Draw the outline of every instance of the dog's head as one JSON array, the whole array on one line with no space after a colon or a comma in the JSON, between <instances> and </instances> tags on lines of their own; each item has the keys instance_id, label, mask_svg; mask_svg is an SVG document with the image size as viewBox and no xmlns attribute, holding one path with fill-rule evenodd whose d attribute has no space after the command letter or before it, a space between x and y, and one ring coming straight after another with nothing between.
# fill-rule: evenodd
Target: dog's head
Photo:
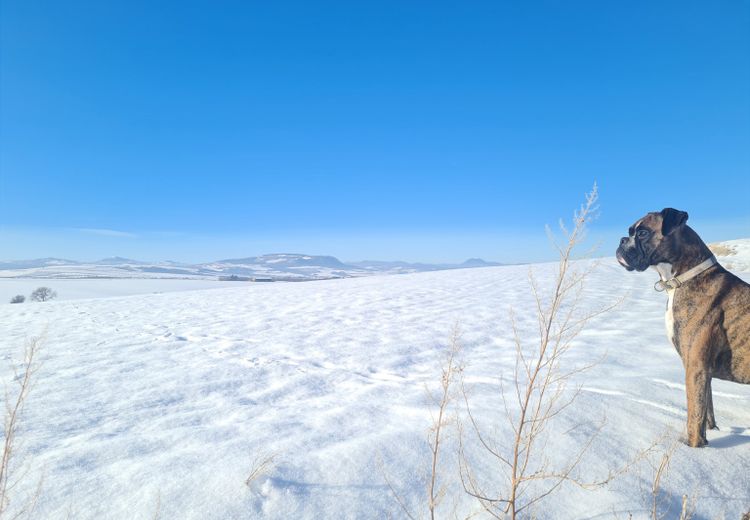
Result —
<instances>
[{"instance_id":1,"label":"dog's head","mask_svg":"<svg viewBox=\"0 0 750 520\"><path fill-rule=\"evenodd\" d=\"M630 226L627 237L622 238L616 252L616 257L619 263L628 270L645 271L649 266L653 266L664 262L673 263L679 253L679 233L688 218L689 213L671 208L666 208L660 212L651 212Z\"/></svg>"}]
</instances>

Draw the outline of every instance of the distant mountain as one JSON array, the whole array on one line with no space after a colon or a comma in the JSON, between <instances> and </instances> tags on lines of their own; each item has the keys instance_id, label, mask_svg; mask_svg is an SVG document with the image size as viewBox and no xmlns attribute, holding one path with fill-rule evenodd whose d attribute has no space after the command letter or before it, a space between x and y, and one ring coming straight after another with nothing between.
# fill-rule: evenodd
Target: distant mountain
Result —
<instances>
[{"instance_id":1,"label":"distant mountain","mask_svg":"<svg viewBox=\"0 0 750 520\"><path fill-rule=\"evenodd\" d=\"M432 271L467 268L499 266L504 264L493 262L487 262L481 259L475 258L471 258L460 264L439 264L409 263L401 261L364 261L352 262L351 265L371 271L395 273L399 272L403 273Z\"/></svg>"},{"instance_id":2,"label":"distant mountain","mask_svg":"<svg viewBox=\"0 0 750 520\"><path fill-rule=\"evenodd\" d=\"M79 262L64 259L54 258L44 258L40 259L13 261L0 262L0 270L21 269L41 268L45 267L61 265L77 265Z\"/></svg>"},{"instance_id":3,"label":"distant mountain","mask_svg":"<svg viewBox=\"0 0 750 520\"><path fill-rule=\"evenodd\" d=\"M503 264L495 262L487 262L482 259L478 258L470 258L462 263L459 267L466 268L486 267L499 266Z\"/></svg>"},{"instance_id":4,"label":"distant mountain","mask_svg":"<svg viewBox=\"0 0 750 520\"><path fill-rule=\"evenodd\" d=\"M253 257L220 260L215 262L196 264L187 264L169 261L161 262L147 262L119 257L112 257L92 262L81 262L51 258L24 261L0 262L0 278L183 278L206 279L228 278L234 275L235 279L269 278L282 281L299 281L366 276L376 274L396 274L501 265L477 259L470 259L461 264L431 264L399 262L369 261L345 263L334 257L286 253L277 253Z\"/></svg>"},{"instance_id":5,"label":"distant mountain","mask_svg":"<svg viewBox=\"0 0 750 520\"><path fill-rule=\"evenodd\" d=\"M270 277L277 280L298 280L340 278L365 275L369 273L355 266L345 264L333 256L320 256L286 253L277 253L253 257L234 259L227 259L195 266L203 272L221 276L233 275L244 276L257 276Z\"/></svg>"},{"instance_id":6,"label":"distant mountain","mask_svg":"<svg viewBox=\"0 0 750 520\"><path fill-rule=\"evenodd\" d=\"M313 266L340 269L344 269L351 267L344 264L336 258L332 256L314 256L299 254L278 253L264 255L257 257L252 257L241 259L237 259L223 260L215 263L221 264L240 265L272 265L275 267L284 267L288 268L307 267Z\"/></svg>"},{"instance_id":7,"label":"distant mountain","mask_svg":"<svg viewBox=\"0 0 750 520\"><path fill-rule=\"evenodd\" d=\"M130 259L121 257L108 257L110 258L105 258L94 263L101 265L117 265L130 264L130 265L134 264L136 265L145 264L145 262Z\"/></svg>"},{"instance_id":8,"label":"distant mountain","mask_svg":"<svg viewBox=\"0 0 750 520\"><path fill-rule=\"evenodd\" d=\"M427 271L439 269L438 265L415 263L411 263L400 261L367 261L350 262L353 266L370 271L383 272L414 272Z\"/></svg>"}]
</instances>

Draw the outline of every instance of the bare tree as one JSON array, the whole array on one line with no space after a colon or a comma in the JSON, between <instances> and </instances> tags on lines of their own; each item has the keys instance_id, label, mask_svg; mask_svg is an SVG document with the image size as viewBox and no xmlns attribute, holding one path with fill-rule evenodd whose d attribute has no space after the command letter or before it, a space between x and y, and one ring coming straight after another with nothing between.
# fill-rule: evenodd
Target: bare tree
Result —
<instances>
[{"instance_id":1,"label":"bare tree","mask_svg":"<svg viewBox=\"0 0 750 520\"><path fill-rule=\"evenodd\" d=\"M32 301L41 302L47 301L53 299L57 297L57 293L53 290L47 287L39 287L32 292L30 298Z\"/></svg>"},{"instance_id":2,"label":"bare tree","mask_svg":"<svg viewBox=\"0 0 750 520\"><path fill-rule=\"evenodd\" d=\"M30 391L33 377L39 366L36 360L41 339L36 337L27 341L25 348L23 361L20 369L15 369L14 382L18 385L14 394L6 388L5 399L4 435L2 457L0 461L0 518L6 516L10 502L9 494L21 477L15 474L13 461L17 444L16 438L20 417ZM14 518L25 516L31 517L34 508L39 494L41 485L41 480L36 492L21 506L15 508Z\"/></svg>"},{"instance_id":3,"label":"bare tree","mask_svg":"<svg viewBox=\"0 0 750 520\"><path fill-rule=\"evenodd\" d=\"M15 304L22 303L25 301L25 296L21 295L17 295L13 297L12 297L10 301L11 304Z\"/></svg>"},{"instance_id":4,"label":"bare tree","mask_svg":"<svg viewBox=\"0 0 750 520\"><path fill-rule=\"evenodd\" d=\"M516 518L522 513L527 517L532 507L555 491L566 481L585 487L604 484L613 478L613 473L598 482L583 482L574 473L602 425L596 425L593 433L577 452L571 454L566 463L555 468L543 455L547 440L545 432L554 418L571 405L579 394L580 388L570 389L571 378L594 364L564 371L561 361L589 320L615 307L620 302L592 311L583 311L581 304L585 280L593 265L573 265L574 253L585 238L587 226L596 214L597 188L595 184L592 191L586 195L585 202L574 214L572 230L568 230L561 221L560 226L565 241L560 244L548 233L559 255L558 265L550 293L544 296L532 270L529 272L530 288L534 298L538 335L531 345L519 332L515 316L511 308L511 321L516 352L514 373L509 393L502 382L500 389L504 411L513 436L509 448L486 433L474 416L464 390L464 395L468 419L483 453L501 466L489 483L479 477L469 461L462 436L460 451L460 474L465 491L477 499L485 511L495 518Z\"/></svg>"}]
</instances>

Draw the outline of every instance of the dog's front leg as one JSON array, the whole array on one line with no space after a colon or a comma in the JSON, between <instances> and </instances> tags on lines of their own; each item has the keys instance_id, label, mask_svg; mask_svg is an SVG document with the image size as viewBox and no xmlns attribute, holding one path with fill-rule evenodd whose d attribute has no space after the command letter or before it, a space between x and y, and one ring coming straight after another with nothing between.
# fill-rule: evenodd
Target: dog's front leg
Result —
<instances>
[{"instance_id":1,"label":"dog's front leg","mask_svg":"<svg viewBox=\"0 0 750 520\"><path fill-rule=\"evenodd\" d=\"M690 447L701 447L707 445L706 433L707 411L707 392L708 374L703 365L699 363L694 363L688 362L686 372L687 416L687 442Z\"/></svg>"},{"instance_id":2,"label":"dog's front leg","mask_svg":"<svg viewBox=\"0 0 750 520\"><path fill-rule=\"evenodd\" d=\"M706 402L707 409L706 426L707 429L719 429L716 423L714 412L712 394L712 378L709 376L707 381Z\"/></svg>"}]
</instances>

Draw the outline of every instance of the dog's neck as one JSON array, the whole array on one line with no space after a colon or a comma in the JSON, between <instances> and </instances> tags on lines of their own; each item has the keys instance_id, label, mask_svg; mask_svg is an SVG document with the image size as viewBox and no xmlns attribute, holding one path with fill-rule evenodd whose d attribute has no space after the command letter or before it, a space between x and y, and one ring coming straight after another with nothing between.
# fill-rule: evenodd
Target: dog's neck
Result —
<instances>
[{"instance_id":1,"label":"dog's neck","mask_svg":"<svg viewBox=\"0 0 750 520\"><path fill-rule=\"evenodd\" d=\"M673 264L664 262L652 266L650 267L657 271L662 281L668 280L674 277L673 270Z\"/></svg>"},{"instance_id":2,"label":"dog's neck","mask_svg":"<svg viewBox=\"0 0 750 520\"><path fill-rule=\"evenodd\" d=\"M680 231L680 256L658 265L663 265L666 263L671 268L663 268L661 270L656 265L655 267L664 281L664 275L669 273L668 279L683 274L713 256L713 254L708 247L693 229L685 225ZM661 271L665 271L663 275Z\"/></svg>"}]
</instances>

